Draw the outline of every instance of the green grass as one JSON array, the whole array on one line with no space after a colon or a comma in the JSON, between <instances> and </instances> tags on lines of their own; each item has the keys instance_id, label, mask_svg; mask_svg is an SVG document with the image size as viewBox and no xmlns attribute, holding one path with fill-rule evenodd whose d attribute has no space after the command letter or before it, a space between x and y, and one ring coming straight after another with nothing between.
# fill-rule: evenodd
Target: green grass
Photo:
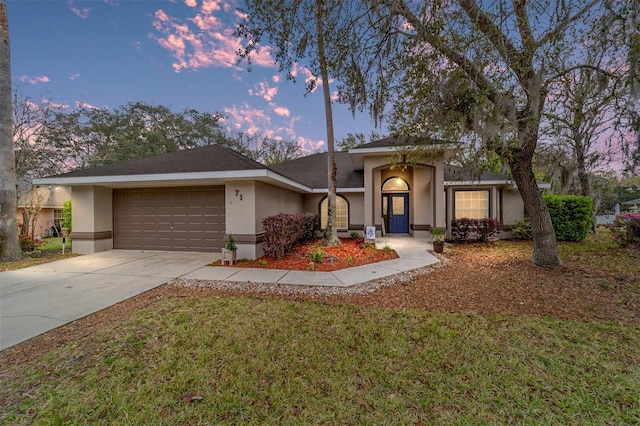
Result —
<instances>
[{"instance_id":1,"label":"green grass","mask_svg":"<svg viewBox=\"0 0 640 426\"><path fill-rule=\"evenodd\" d=\"M0 423L8 424L355 424L638 424L640 420L640 325L602 322L579 322L521 317L493 317L327 305L270 298L237 297L209 298L170 298L136 314L125 323L105 328L102 332L57 350L23 371L20 378L4 383L0 392ZM182 399L189 394L203 397L189 404Z\"/></svg>"},{"instance_id":2,"label":"green grass","mask_svg":"<svg viewBox=\"0 0 640 426\"><path fill-rule=\"evenodd\" d=\"M62 237L57 238L44 238L41 246L36 249L37 251L42 252L36 257L24 256L20 259L11 261L0 261L0 271L6 271L15 270L50 262L64 259L76 256L72 251L71 240L67 237L65 247L65 255L62 254Z\"/></svg>"},{"instance_id":3,"label":"green grass","mask_svg":"<svg viewBox=\"0 0 640 426\"><path fill-rule=\"evenodd\" d=\"M51 238L43 238L43 244L37 250L44 251L53 251L62 250L62 237L53 237ZM70 238L66 238L65 247L65 251L71 250L71 242Z\"/></svg>"}]
</instances>

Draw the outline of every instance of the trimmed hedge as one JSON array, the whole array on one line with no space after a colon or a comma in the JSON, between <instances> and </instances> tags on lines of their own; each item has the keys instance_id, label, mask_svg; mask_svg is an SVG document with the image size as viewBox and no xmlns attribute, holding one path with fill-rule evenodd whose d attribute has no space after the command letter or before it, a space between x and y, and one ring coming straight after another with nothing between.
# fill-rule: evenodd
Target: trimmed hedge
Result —
<instances>
[{"instance_id":1,"label":"trimmed hedge","mask_svg":"<svg viewBox=\"0 0 640 426\"><path fill-rule=\"evenodd\" d=\"M262 222L262 226L265 233L263 247L264 254L278 259L288 254L299 244L314 239L317 226L317 215L310 213L304 214L282 214L263 218Z\"/></svg>"},{"instance_id":2,"label":"trimmed hedge","mask_svg":"<svg viewBox=\"0 0 640 426\"><path fill-rule=\"evenodd\" d=\"M556 235L557 240L578 242L584 240L591 230L593 222L593 203L590 197L570 195L558 195L550 194L544 196L544 200L548 208Z\"/></svg>"},{"instance_id":3,"label":"trimmed hedge","mask_svg":"<svg viewBox=\"0 0 640 426\"><path fill-rule=\"evenodd\" d=\"M502 230L502 224L497 219L491 218L478 219L460 218L451 221L451 236L454 242L468 242L473 241L486 242L491 238L496 236Z\"/></svg>"}]
</instances>

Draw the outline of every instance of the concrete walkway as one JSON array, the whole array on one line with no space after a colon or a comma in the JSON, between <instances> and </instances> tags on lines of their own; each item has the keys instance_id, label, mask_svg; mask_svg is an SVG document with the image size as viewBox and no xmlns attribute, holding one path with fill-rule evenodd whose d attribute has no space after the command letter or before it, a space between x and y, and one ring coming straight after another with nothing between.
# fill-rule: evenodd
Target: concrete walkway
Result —
<instances>
[{"instance_id":1,"label":"concrete walkway","mask_svg":"<svg viewBox=\"0 0 640 426\"><path fill-rule=\"evenodd\" d=\"M192 279L239 282L273 283L295 285L310 285L340 287L346 287L431 265L439 261L430 251L433 245L426 239L413 238L409 235L379 238L375 241L377 248L382 248L386 245L396 250L400 258L331 272L295 271L273 269L243 268L230 266L201 268L185 275L181 278Z\"/></svg>"},{"instance_id":2,"label":"concrete walkway","mask_svg":"<svg viewBox=\"0 0 640 426\"><path fill-rule=\"evenodd\" d=\"M205 266L221 258L219 254L204 253L113 250L71 258L14 271L0 272L0 351L65 324L157 287L175 278L187 278L209 280L346 287L430 265L439 261L429 251L432 247L426 239L416 239L406 236L379 239L376 244L380 249L387 245L396 250L400 257L393 260L332 272L295 271L229 267L215 267Z\"/></svg>"}]
</instances>

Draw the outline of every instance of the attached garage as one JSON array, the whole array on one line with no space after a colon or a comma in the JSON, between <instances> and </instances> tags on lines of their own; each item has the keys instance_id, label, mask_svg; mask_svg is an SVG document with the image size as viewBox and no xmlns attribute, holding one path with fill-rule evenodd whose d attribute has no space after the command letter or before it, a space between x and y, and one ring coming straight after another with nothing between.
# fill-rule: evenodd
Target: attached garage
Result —
<instances>
[{"instance_id":1,"label":"attached garage","mask_svg":"<svg viewBox=\"0 0 640 426\"><path fill-rule=\"evenodd\" d=\"M205 187L156 188L138 188L114 189L113 198L113 248L118 249L218 252L224 247L225 235L225 186L211 186Z\"/></svg>"}]
</instances>

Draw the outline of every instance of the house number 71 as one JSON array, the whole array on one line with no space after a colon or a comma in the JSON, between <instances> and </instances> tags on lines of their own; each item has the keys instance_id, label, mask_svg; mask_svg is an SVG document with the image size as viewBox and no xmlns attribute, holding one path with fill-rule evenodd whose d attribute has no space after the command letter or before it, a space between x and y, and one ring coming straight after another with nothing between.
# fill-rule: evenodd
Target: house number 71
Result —
<instances>
[{"instance_id":1,"label":"house number 71","mask_svg":"<svg viewBox=\"0 0 640 426\"><path fill-rule=\"evenodd\" d=\"M235 192L235 196L240 198L241 202L243 199L243 197L241 193L240 195L240 191L236 189Z\"/></svg>"}]
</instances>

